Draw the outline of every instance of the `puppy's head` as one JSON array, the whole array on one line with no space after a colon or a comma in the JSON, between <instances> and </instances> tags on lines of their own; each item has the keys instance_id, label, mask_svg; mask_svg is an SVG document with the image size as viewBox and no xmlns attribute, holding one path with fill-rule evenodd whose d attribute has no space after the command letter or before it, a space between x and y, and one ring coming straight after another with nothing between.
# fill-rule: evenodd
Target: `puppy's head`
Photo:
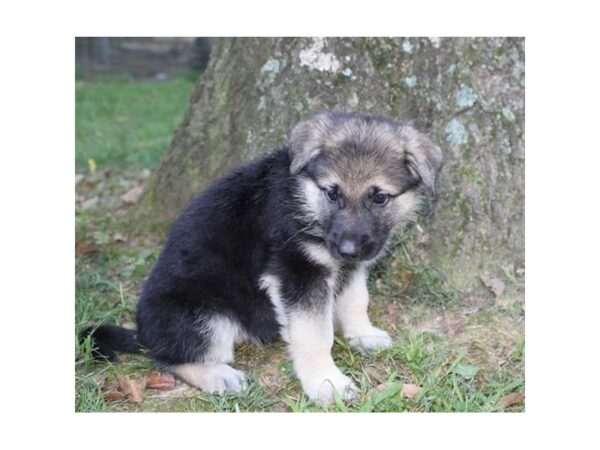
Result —
<instances>
[{"instance_id":1,"label":"puppy's head","mask_svg":"<svg viewBox=\"0 0 600 450\"><path fill-rule=\"evenodd\" d=\"M361 114L339 113L321 113L297 125L292 131L289 143L290 172L298 181L298 197L303 212L300 219L311 225L313 233L322 237L329 252L334 258L355 261L368 261L377 256L396 226L414 220L425 198L434 193L437 175L442 165L442 154L440 149L423 134L408 126L384 118Z\"/></svg>"}]
</instances>

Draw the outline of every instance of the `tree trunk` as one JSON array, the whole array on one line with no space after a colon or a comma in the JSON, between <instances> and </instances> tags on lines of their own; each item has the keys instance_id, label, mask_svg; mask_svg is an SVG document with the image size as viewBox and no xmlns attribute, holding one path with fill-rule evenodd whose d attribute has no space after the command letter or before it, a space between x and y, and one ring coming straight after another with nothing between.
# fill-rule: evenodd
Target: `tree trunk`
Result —
<instances>
[{"instance_id":1,"label":"tree trunk","mask_svg":"<svg viewBox=\"0 0 600 450\"><path fill-rule=\"evenodd\" d=\"M524 39L518 38L227 38L216 40L208 67L195 87L187 113L164 158L152 177L134 217L137 226L162 228L172 222L189 200L212 180L245 161L284 144L292 125L313 113L325 109L370 112L410 121L440 145L444 153L445 163L439 182L435 220L427 224L431 257L456 281L470 283L480 272L524 264Z\"/></svg>"}]
</instances>

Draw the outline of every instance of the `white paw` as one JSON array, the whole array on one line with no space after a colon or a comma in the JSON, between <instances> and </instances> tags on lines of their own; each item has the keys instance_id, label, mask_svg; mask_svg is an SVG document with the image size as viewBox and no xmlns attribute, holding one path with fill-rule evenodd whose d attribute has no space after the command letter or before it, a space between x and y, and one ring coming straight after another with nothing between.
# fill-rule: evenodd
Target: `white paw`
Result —
<instances>
[{"instance_id":1,"label":"white paw","mask_svg":"<svg viewBox=\"0 0 600 450\"><path fill-rule=\"evenodd\" d=\"M319 404L329 404L333 402L334 398L334 391L337 392L342 399L347 400L353 399L356 395L358 390L350 378L341 373L335 366L326 373L312 376L307 376L300 380L303 388L308 397L313 401Z\"/></svg>"},{"instance_id":2,"label":"white paw","mask_svg":"<svg viewBox=\"0 0 600 450\"><path fill-rule=\"evenodd\" d=\"M213 365L204 365L201 376L198 382L200 389L208 393L221 393L225 392L230 393L239 393L246 387L246 378L244 372L235 369L225 364L215 364Z\"/></svg>"},{"instance_id":3,"label":"white paw","mask_svg":"<svg viewBox=\"0 0 600 450\"><path fill-rule=\"evenodd\" d=\"M360 335L348 337L349 344L363 354L367 354L388 348L392 345L392 340L388 333L376 327L371 327L369 330L361 331Z\"/></svg>"}]
</instances>

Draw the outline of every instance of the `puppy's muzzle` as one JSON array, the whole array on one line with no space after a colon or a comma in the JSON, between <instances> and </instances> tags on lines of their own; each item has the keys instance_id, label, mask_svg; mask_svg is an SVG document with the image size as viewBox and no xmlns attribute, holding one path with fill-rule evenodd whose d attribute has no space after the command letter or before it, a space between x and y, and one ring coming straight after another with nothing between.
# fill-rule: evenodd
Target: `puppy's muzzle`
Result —
<instances>
[{"instance_id":1,"label":"puppy's muzzle","mask_svg":"<svg viewBox=\"0 0 600 450\"><path fill-rule=\"evenodd\" d=\"M344 239L338 246L338 251L340 255L344 258L349 259L357 259L359 256L359 246L354 240L350 239Z\"/></svg>"},{"instance_id":2,"label":"puppy's muzzle","mask_svg":"<svg viewBox=\"0 0 600 450\"><path fill-rule=\"evenodd\" d=\"M337 233L333 233L332 239L326 240L330 253L336 258L351 261L369 260L377 254L377 245L369 235L352 235L344 234L338 237Z\"/></svg>"}]
</instances>

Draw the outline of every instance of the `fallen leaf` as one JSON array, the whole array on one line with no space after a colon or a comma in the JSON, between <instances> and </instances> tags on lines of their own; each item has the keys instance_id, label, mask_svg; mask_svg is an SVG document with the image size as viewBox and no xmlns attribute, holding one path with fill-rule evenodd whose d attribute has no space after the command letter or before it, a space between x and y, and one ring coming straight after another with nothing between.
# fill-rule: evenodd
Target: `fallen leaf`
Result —
<instances>
[{"instance_id":1,"label":"fallen leaf","mask_svg":"<svg viewBox=\"0 0 600 450\"><path fill-rule=\"evenodd\" d=\"M79 182L83 180L84 176L83 174L76 174L75 177L75 184L77 185Z\"/></svg>"},{"instance_id":2,"label":"fallen leaf","mask_svg":"<svg viewBox=\"0 0 600 450\"><path fill-rule=\"evenodd\" d=\"M96 171L97 167L96 163L94 159L91 158L87 160L88 165L88 169L90 173L94 173Z\"/></svg>"},{"instance_id":3,"label":"fallen leaf","mask_svg":"<svg viewBox=\"0 0 600 450\"><path fill-rule=\"evenodd\" d=\"M508 310L513 309L515 304L515 300L516 299L508 297L510 298L499 299L497 302L497 306L503 309Z\"/></svg>"},{"instance_id":4,"label":"fallen leaf","mask_svg":"<svg viewBox=\"0 0 600 450\"><path fill-rule=\"evenodd\" d=\"M401 311L401 307L398 305L397 301L393 300L388 303L385 307L387 315L391 317L396 317L397 314Z\"/></svg>"},{"instance_id":5,"label":"fallen leaf","mask_svg":"<svg viewBox=\"0 0 600 450\"><path fill-rule=\"evenodd\" d=\"M485 286L489 289L494 293L496 297L500 296L505 290L505 285L503 281L497 278L491 277L488 273L480 276L481 280Z\"/></svg>"},{"instance_id":6,"label":"fallen leaf","mask_svg":"<svg viewBox=\"0 0 600 450\"><path fill-rule=\"evenodd\" d=\"M373 367L369 366L364 369L364 372L372 379L376 382L379 383L383 383L385 380L385 378L381 376L381 375L377 369Z\"/></svg>"},{"instance_id":7,"label":"fallen leaf","mask_svg":"<svg viewBox=\"0 0 600 450\"><path fill-rule=\"evenodd\" d=\"M95 243L87 241L76 241L75 248L76 254L83 256L85 256L99 252L99 247Z\"/></svg>"},{"instance_id":8,"label":"fallen leaf","mask_svg":"<svg viewBox=\"0 0 600 450\"><path fill-rule=\"evenodd\" d=\"M143 400L143 393L146 386L146 379L137 380L133 380L128 377L123 375L124 376L118 376L118 384L121 391L125 396L129 402L136 403L141 403Z\"/></svg>"},{"instance_id":9,"label":"fallen leaf","mask_svg":"<svg viewBox=\"0 0 600 450\"><path fill-rule=\"evenodd\" d=\"M148 179L151 173L152 172L148 169L144 169L140 172L139 177L142 180Z\"/></svg>"},{"instance_id":10,"label":"fallen leaf","mask_svg":"<svg viewBox=\"0 0 600 450\"><path fill-rule=\"evenodd\" d=\"M379 392L383 391L395 385L395 383L391 382L384 382L374 387L373 391Z\"/></svg>"},{"instance_id":11,"label":"fallen leaf","mask_svg":"<svg viewBox=\"0 0 600 450\"><path fill-rule=\"evenodd\" d=\"M94 206L98 203L99 199L98 197L92 197L85 200L81 203L81 209L88 209Z\"/></svg>"},{"instance_id":12,"label":"fallen leaf","mask_svg":"<svg viewBox=\"0 0 600 450\"><path fill-rule=\"evenodd\" d=\"M169 390L173 389L175 386L175 379L173 375L167 374L162 374L159 372L154 371L147 377L146 388L150 389Z\"/></svg>"},{"instance_id":13,"label":"fallen leaf","mask_svg":"<svg viewBox=\"0 0 600 450\"><path fill-rule=\"evenodd\" d=\"M403 290L405 290L411 285L412 279L412 274L408 272L404 271L399 271L399 276L402 282L402 286Z\"/></svg>"},{"instance_id":14,"label":"fallen leaf","mask_svg":"<svg viewBox=\"0 0 600 450\"><path fill-rule=\"evenodd\" d=\"M412 384L404 384L401 391L401 395L404 397L408 399L413 399L420 393L421 389L419 386Z\"/></svg>"},{"instance_id":15,"label":"fallen leaf","mask_svg":"<svg viewBox=\"0 0 600 450\"><path fill-rule=\"evenodd\" d=\"M123 395L123 392L116 390L112 390L104 394L104 396L105 400L110 402L111 401L118 401L125 400L126 398L124 393Z\"/></svg>"},{"instance_id":16,"label":"fallen leaf","mask_svg":"<svg viewBox=\"0 0 600 450\"><path fill-rule=\"evenodd\" d=\"M458 319L454 321L449 321L448 328L448 336L453 337L454 337L460 334L465 331L465 326L466 324L464 319Z\"/></svg>"},{"instance_id":17,"label":"fallen leaf","mask_svg":"<svg viewBox=\"0 0 600 450\"><path fill-rule=\"evenodd\" d=\"M127 242L127 238L123 235L120 233L115 233L113 237L114 241L123 243L126 242Z\"/></svg>"},{"instance_id":18,"label":"fallen leaf","mask_svg":"<svg viewBox=\"0 0 600 450\"><path fill-rule=\"evenodd\" d=\"M143 188L140 186L136 186L121 196L121 199L124 203L129 204L134 204L138 202L143 192Z\"/></svg>"},{"instance_id":19,"label":"fallen leaf","mask_svg":"<svg viewBox=\"0 0 600 450\"><path fill-rule=\"evenodd\" d=\"M505 408L515 405L523 404L525 398L523 394L518 392L514 392L509 394L505 395L498 400L497 405L498 407Z\"/></svg>"},{"instance_id":20,"label":"fallen leaf","mask_svg":"<svg viewBox=\"0 0 600 450\"><path fill-rule=\"evenodd\" d=\"M418 243L422 245L426 245L429 243L430 239L430 234L428 233L423 233L420 237Z\"/></svg>"}]
</instances>

